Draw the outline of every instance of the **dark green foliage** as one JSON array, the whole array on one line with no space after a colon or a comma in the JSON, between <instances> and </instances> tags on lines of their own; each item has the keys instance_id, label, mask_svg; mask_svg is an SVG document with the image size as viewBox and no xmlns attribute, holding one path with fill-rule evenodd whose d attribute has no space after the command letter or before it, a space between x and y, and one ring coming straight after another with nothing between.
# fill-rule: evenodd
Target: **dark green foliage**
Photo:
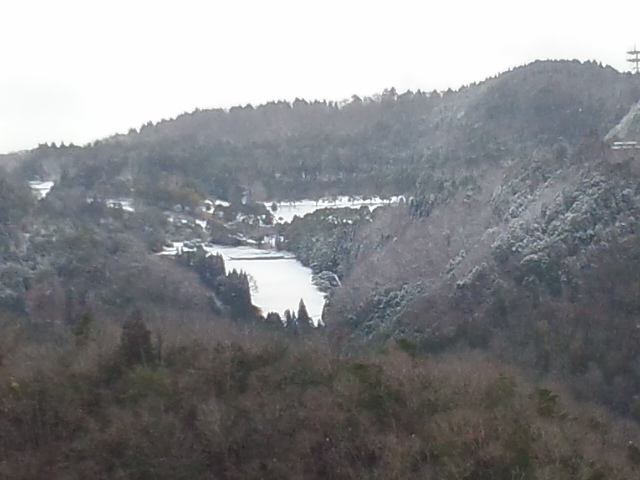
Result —
<instances>
[{"instance_id":1,"label":"dark green foliage","mask_svg":"<svg viewBox=\"0 0 640 480\"><path fill-rule=\"evenodd\" d=\"M70 279L82 277L90 284L105 282L105 278L108 250L110 244L116 247L111 249L112 253L117 253L117 243L112 242L98 231L87 224L80 224L76 229L69 232L61 238L48 248L59 250L60 254L54 258L54 267L58 276L64 279Z\"/></svg>"},{"instance_id":2,"label":"dark green foliage","mask_svg":"<svg viewBox=\"0 0 640 480\"><path fill-rule=\"evenodd\" d=\"M605 245L583 250L575 257L565 258L553 268L553 277L564 276L564 294L558 298L540 283L537 278L549 278L544 272L548 264L544 258L535 268L540 277L536 275L538 303L537 311L531 309L531 291L510 287L501 287L499 299L503 314L497 315L495 304L488 309L485 317L487 322L493 322L502 332L494 329L494 335L509 339L511 345L518 345L509 356L516 361L526 363L542 371L564 372L581 394L602 401L620 411L636 415L637 407L634 399L640 386L640 376L631 366L637 357L636 344L640 338L636 318L640 306L638 302L640 251L637 233L620 235L615 233ZM525 268L533 268L536 259L529 259ZM545 412L554 410L550 404L542 408ZM530 288L533 282L525 282Z\"/></svg>"},{"instance_id":3,"label":"dark green foliage","mask_svg":"<svg viewBox=\"0 0 640 480\"><path fill-rule=\"evenodd\" d=\"M3 229L12 224L16 225L20 223L35 205L34 197L29 190L27 186L21 186L4 178L0 171L0 225Z\"/></svg>"},{"instance_id":4,"label":"dark green foliage","mask_svg":"<svg viewBox=\"0 0 640 480\"><path fill-rule=\"evenodd\" d=\"M194 252L185 252L177 256L178 263L195 271L204 285L214 291L219 301L229 309L232 318L239 320L251 320L257 318L257 310L251 300L251 293L248 275L244 272L232 271L227 274L223 257L219 254L210 255L199 245ZM275 325L275 321L269 323Z\"/></svg>"},{"instance_id":5,"label":"dark green foliage","mask_svg":"<svg viewBox=\"0 0 640 480\"><path fill-rule=\"evenodd\" d=\"M516 384L515 379L502 375L493 383L490 384L485 393L485 403L488 408L492 409L509 407L513 404L516 394Z\"/></svg>"},{"instance_id":6,"label":"dark green foliage","mask_svg":"<svg viewBox=\"0 0 640 480\"><path fill-rule=\"evenodd\" d=\"M18 263L8 262L0 266L0 308L17 313L25 311L26 289L30 272Z\"/></svg>"},{"instance_id":7,"label":"dark green foliage","mask_svg":"<svg viewBox=\"0 0 640 480\"><path fill-rule=\"evenodd\" d=\"M171 186L165 186L161 183L151 183L141 182L136 185L136 192L142 199L151 204L167 210L177 204L194 209L198 207L206 196L206 192L197 190L190 186L175 187Z\"/></svg>"},{"instance_id":8,"label":"dark green foliage","mask_svg":"<svg viewBox=\"0 0 640 480\"><path fill-rule=\"evenodd\" d=\"M304 326L308 326L311 324L312 320L308 313L306 306L302 298L300 300L298 308L297 319L300 324Z\"/></svg>"},{"instance_id":9,"label":"dark green foliage","mask_svg":"<svg viewBox=\"0 0 640 480\"><path fill-rule=\"evenodd\" d=\"M91 336L91 332L93 327L93 319L90 313L85 313L78 322L72 330L73 335L75 340L76 346L81 347L85 345L89 340Z\"/></svg>"},{"instance_id":10,"label":"dark green foliage","mask_svg":"<svg viewBox=\"0 0 640 480\"><path fill-rule=\"evenodd\" d=\"M285 325L287 327L293 326L295 319L295 311L292 315L292 312L288 309L286 309L284 313Z\"/></svg>"},{"instance_id":11,"label":"dark green foliage","mask_svg":"<svg viewBox=\"0 0 640 480\"><path fill-rule=\"evenodd\" d=\"M349 371L360 383L362 387L359 393L358 403L361 407L375 416L378 422L384 422L388 421L390 415L395 409L403 407L406 403L403 393L385 380L383 373L383 369L379 366L360 362L356 362L349 365Z\"/></svg>"},{"instance_id":12,"label":"dark green foliage","mask_svg":"<svg viewBox=\"0 0 640 480\"><path fill-rule=\"evenodd\" d=\"M534 433L531 426L527 423L516 420L510 433L506 443L509 454L509 463L503 467L500 477L506 480L512 478L519 476L523 478L531 473L534 451Z\"/></svg>"},{"instance_id":13,"label":"dark green foliage","mask_svg":"<svg viewBox=\"0 0 640 480\"><path fill-rule=\"evenodd\" d=\"M418 355L418 344L405 338L399 338L395 340L397 346L411 357L414 358Z\"/></svg>"},{"instance_id":14,"label":"dark green foliage","mask_svg":"<svg viewBox=\"0 0 640 480\"><path fill-rule=\"evenodd\" d=\"M148 398L162 398L170 400L170 388L168 383L170 379L170 373L166 368L137 364L132 366L131 370L126 373L123 378L123 392L119 401L135 404L139 404Z\"/></svg>"},{"instance_id":15,"label":"dark green foliage","mask_svg":"<svg viewBox=\"0 0 640 480\"><path fill-rule=\"evenodd\" d=\"M341 276L347 273L352 265L359 247L355 241L356 231L361 224L371 220L371 213L366 206L359 210L347 209L334 209L328 208L320 209L302 218L296 217L286 228L284 232L284 240L278 244L279 248L295 253L297 258L305 265L310 267L315 272L329 271Z\"/></svg>"},{"instance_id":16,"label":"dark green foliage","mask_svg":"<svg viewBox=\"0 0 640 480\"><path fill-rule=\"evenodd\" d=\"M195 252L184 252L176 257L179 263L192 269L198 274L203 284L212 289L216 288L218 278L226 276L226 270L224 260L220 254L212 255L208 254L201 245L198 245Z\"/></svg>"},{"instance_id":17,"label":"dark green foliage","mask_svg":"<svg viewBox=\"0 0 640 480\"><path fill-rule=\"evenodd\" d=\"M559 396L551 391L543 388L538 390L537 393L538 413L542 416L550 417L557 415L558 401Z\"/></svg>"},{"instance_id":18,"label":"dark green foliage","mask_svg":"<svg viewBox=\"0 0 640 480\"><path fill-rule=\"evenodd\" d=\"M418 218L428 218L432 210L439 206L448 203L459 191L465 191L471 195L475 191L479 189L476 179L471 175L467 175L461 178L457 172L452 172L448 174L434 174L432 170L421 172L417 181L413 197L408 204L410 217L415 219Z\"/></svg>"},{"instance_id":19,"label":"dark green foliage","mask_svg":"<svg viewBox=\"0 0 640 480\"><path fill-rule=\"evenodd\" d=\"M630 409L630 413L633 418L637 421L640 421L640 398L639 396L635 396L631 404Z\"/></svg>"},{"instance_id":20,"label":"dark green foliage","mask_svg":"<svg viewBox=\"0 0 640 480\"><path fill-rule=\"evenodd\" d=\"M251 293L247 274L243 272L239 272L234 269L223 277L218 277L215 286L215 291L221 302L230 307L233 318L242 319L250 319L254 318L256 314L256 310L251 301Z\"/></svg>"},{"instance_id":21,"label":"dark green foliage","mask_svg":"<svg viewBox=\"0 0 640 480\"><path fill-rule=\"evenodd\" d=\"M141 311L135 310L128 320L123 324L119 350L120 357L126 366L131 367L137 365L149 365L155 362L154 350L151 339L151 333L144 323Z\"/></svg>"},{"instance_id":22,"label":"dark green foliage","mask_svg":"<svg viewBox=\"0 0 640 480\"><path fill-rule=\"evenodd\" d=\"M354 330L355 334L369 340L376 339L387 339L394 332L406 311L407 307L421 297L424 293L424 286L419 283L414 285L405 285L398 289L394 288L388 288L381 291L374 291L346 320L350 328ZM418 342L426 346L427 341L421 337Z\"/></svg>"},{"instance_id":23,"label":"dark green foliage","mask_svg":"<svg viewBox=\"0 0 640 480\"><path fill-rule=\"evenodd\" d=\"M282 325L283 327L282 319L279 313L277 312L268 312L265 319L266 323L272 325L281 327Z\"/></svg>"}]
</instances>

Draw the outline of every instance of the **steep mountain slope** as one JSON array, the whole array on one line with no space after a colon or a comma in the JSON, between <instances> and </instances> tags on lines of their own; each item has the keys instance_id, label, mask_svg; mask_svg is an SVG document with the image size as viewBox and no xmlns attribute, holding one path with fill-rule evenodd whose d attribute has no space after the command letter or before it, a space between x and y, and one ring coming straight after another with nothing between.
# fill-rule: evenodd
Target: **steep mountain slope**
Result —
<instances>
[{"instance_id":1,"label":"steep mountain slope","mask_svg":"<svg viewBox=\"0 0 640 480\"><path fill-rule=\"evenodd\" d=\"M377 216L379 220L359 232L358 245L371 245L384 233L387 242L361 254L340 289L335 291L325 316L335 341L382 342L394 337L409 337L428 352L461 345L486 348L503 358L527 365L543 373L551 372L569 379L577 391L590 398L598 398L628 413L636 412L640 378L635 367L640 360L638 284L638 237L640 155L638 150L617 150L593 134L571 147L538 149L534 154L478 169L471 187L454 186L456 175L449 179L447 195L428 189L424 194L432 199L423 216L408 208L403 212L391 209Z\"/></svg>"},{"instance_id":2,"label":"steep mountain slope","mask_svg":"<svg viewBox=\"0 0 640 480\"><path fill-rule=\"evenodd\" d=\"M638 141L640 138L640 103L634 105L621 121L605 136L605 141L612 142L616 140L621 141Z\"/></svg>"}]
</instances>

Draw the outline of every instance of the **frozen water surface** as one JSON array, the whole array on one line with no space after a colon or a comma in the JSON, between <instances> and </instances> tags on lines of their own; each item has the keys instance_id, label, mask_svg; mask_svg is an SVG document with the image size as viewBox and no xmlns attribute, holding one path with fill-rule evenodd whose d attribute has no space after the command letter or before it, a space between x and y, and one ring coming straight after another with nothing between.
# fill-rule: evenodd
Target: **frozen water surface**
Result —
<instances>
[{"instance_id":1,"label":"frozen water surface","mask_svg":"<svg viewBox=\"0 0 640 480\"><path fill-rule=\"evenodd\" d=\"M303 298L309 314L316 324L320 322L325 299L323 293L318 290L312 282L312 273L310 269L302 265L293 255L288 252L265 250L249 247L233 247L213 245L203 245L204 249L213 254L218 253L223 256L227 271L235 269L244 271L249 275L252 286L252 303L261 309L263 316L272 311L277 312L282 316L287 309L297 313L299 302ZM175 242L173 249L166 249L163 253L169 255L176 254L183 246L182 242Z\"/></svg>"},{"instance_id":2,"label":"frozen water surface","mask_svg":"<svg viewBox=\"0 0 640 480\"><path fill-rule=\"evenodd\" d=\"M310 315L316 324L320 322L325 301L325 296L312 282L312 271L300 263L293 254L286 252L260 249L246 246L240 247L232 247L206 244L202 247L212 254L219 253L224 257L227 272L234 269L246 272L251 278L253 304L260 308L263 316L272 311L282 315L288 309L297 313L299 301L303 300ZM296 216L303 216L322 208L359 208L366 205L372 210L383 205L396 204L404 201L404 196L396 196L384 200L379 197L364 198L360 197L339 196L317 200L305 200L294 202L276 202L278 207L274 215L277 222L289 222ZM185 248L183 242L174 242L172 247L165 248L163 255L174 255L182 251L194 250ZM214 204L226 206L228 203L217 200ZM213 206L214 202L209 200L205 202L208 206ZM268 209L274 202L264 202ZM273 236L270 240L276 240Z\"/></svg>"}]
</instances>

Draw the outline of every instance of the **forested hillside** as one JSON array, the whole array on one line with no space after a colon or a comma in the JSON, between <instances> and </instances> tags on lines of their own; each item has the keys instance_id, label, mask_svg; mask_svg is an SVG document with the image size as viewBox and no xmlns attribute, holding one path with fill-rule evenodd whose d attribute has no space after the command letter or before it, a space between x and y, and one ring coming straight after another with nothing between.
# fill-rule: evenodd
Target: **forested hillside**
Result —
<instances>
[{"instance_id":1,"label":"forested hillside","mask_svg":"<svg viewBox=\"0 0 640 480\"><path fill-rule=\"evenodd\" d=\"M640 460L637 422L640 418L640 237L640 159L638 117L640 78L593 62L538 61L455 91L401 93L392 88L377 96L337 102L299 100L192 112L86 145L42 145L31 151L0 156L0 394L0 427L10 435L0 440L0 475L26 478L64 472L78 476L152 478L188 476L220 478L304 478L508 478L635 478ZM277 248L282 259L291 254L314 272L313 281L328 293L321 324L315 329L303 302L283 316L252 306L252 279L204 248L211 245ZM288 222L278 218L279 200L316 202L317 211ZM339 196L381 197L379 204L348 210L317 202ZM33 197L28 181L54 182L44 200ZM30 457L37 460L25 472L19 469Z\"/></svg>"},{"instance_id":2,"label":"forested hillside","mask_svg":"<svg viewBox=\"0 0 640 480\"><path fill-rule=\"evenodd\" d=\"M329 193L350 194L383 194L411 192L420 173L453 168L470 168L525 156L539 149L579 144L588 134L608 132L627 111L640 94L638 80L594 63L563 62L537 62L454 92L396 92L393 88L374 98L352 98L348 102L304 101L268 103L264 105L197 111L155 125L149 124L84 148L43 146L18 158L22 178L43 177L60 180L60 186L72 185L111 195L135 195L147 201L195 201L196 196L213 195L231 201L242 187L250 187L256 200L316 197Z\"/></svg>"}]
</instances>

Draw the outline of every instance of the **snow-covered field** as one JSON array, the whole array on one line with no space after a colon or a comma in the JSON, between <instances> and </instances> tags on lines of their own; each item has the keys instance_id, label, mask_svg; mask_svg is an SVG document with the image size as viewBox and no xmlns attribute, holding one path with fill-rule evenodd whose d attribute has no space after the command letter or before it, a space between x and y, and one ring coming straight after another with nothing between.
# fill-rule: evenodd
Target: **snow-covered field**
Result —
<instances>
[{"instance_id":1,"label":"snow-covered field","mask_svg":"<svg viewBox=\"0 0 640 480\"><path fill-rule=\"evenodd\" d=\"M309 314L316 324L320 322L325 299L323 293L318 290L312 282L312 273L310 269L305 267L290 253L278 251L265 250L249 247L231 247L206 244L202 247L212 254L219 253L224 257L227 272L234 269L244 271L251 277L252 291L252 302L261 309L264 316L271 311L278 312L282 317L284 312L288 309L297 313L299 301L303 299ZM164 255L175 255L179 249L190 250L181 242L174 242L174 248L165 250Z\"/></svg>"},{"instance_id":2,"label":"snow-covered field","mask_svg":"<svg viewBox=\"0 0 640 480\"><path fill-rule=\"evenodd\" d=\"M326 198L318 200L304 200L292 202L275 202L277 206L277 210L273 212L276 222L280 223L289 222L296 216L302 217L319 209L324 208L352 208L356 209L362 206L367 206L372 210L383 205L396 204L404 201L404 196L395 196L384 200L379 197L373 197L365 199L361 197L338 196L340 197ZM270 209L274 202L264 202L265 206Z\"/></svg>"}]
</instances>

